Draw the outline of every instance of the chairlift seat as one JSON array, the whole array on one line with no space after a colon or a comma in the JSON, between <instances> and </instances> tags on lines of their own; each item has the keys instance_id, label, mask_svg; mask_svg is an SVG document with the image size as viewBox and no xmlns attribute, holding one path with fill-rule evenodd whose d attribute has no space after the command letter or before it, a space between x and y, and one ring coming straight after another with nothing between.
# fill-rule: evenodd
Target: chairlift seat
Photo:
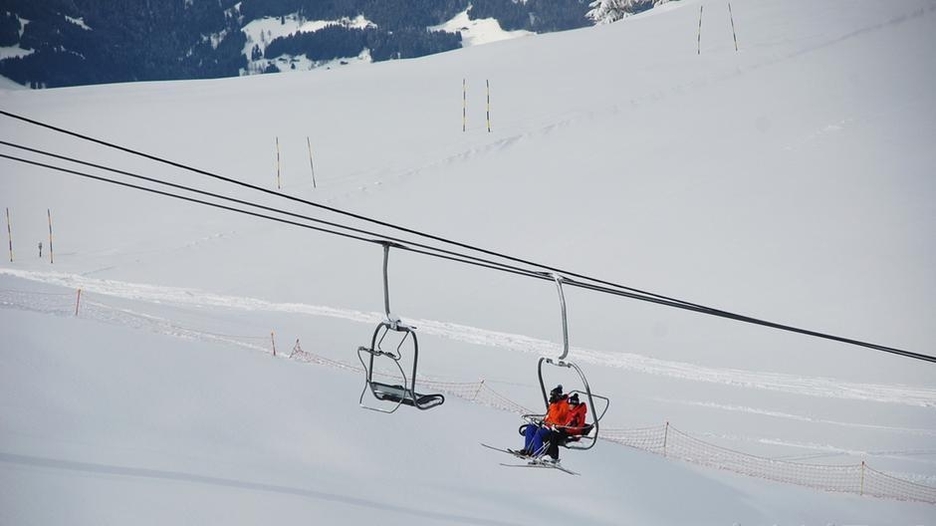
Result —
<instances>
[{"instance_id":1,"label":"chairlift seat","mask_svg":"<svg viewBox=\"0 0 936 526\"><path fill-rule=\"evenodd\" d=\"M576 433L565 433L565 443L576 442L580 441L584 437L588 437L588 436L594 428L594 424L586 424L580 428L580 431Z\"/></svg>"},{"instance_id":2,"label":"chairlift seat","mask_svg":"<svg viewBox=\"0 0 936 526\"><path fill-rule=\"evenodd\" d=\"M391 385L372 381L369 385L375 397L380 400L396 403L400 403L420 409L425 410L440 405L444 402L444 396L441 394L421 394L406 388L401 385Z\"/></svg>"}]
</instances>

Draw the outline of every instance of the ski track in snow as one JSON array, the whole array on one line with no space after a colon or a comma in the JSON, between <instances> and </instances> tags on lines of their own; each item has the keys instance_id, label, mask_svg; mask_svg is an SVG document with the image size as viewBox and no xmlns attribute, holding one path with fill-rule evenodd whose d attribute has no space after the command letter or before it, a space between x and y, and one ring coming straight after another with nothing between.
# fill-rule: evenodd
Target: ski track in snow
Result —
<instances>
[{"instance_id":1,"label":"ski track in snow","mask_svg":"<svg viewBox=\"0 0 936 526\"><path fill-rule=\"evenodd\" d=\"M757 389L805 396L879 402L927 408L936 408L936 389L910 386L846 382L831 378L798 376L789 374L703 366L684 362L668 361L630 353L609 352L573 347L577 362L682 380L711 383L750 389ZM79 288L86 292L143 302L178 306L211 307L250 311L279 312L333 318L374 325L383 319L383 314L299 303L279 303L255 298L221 295L199 290L114 281L62 273L0 269L0 274L62 287ZM408 322L418 327L421 333L465 343L539 355L557 355L560 350L559 344L522 335L506 333L433 320L409 318Z\"/></svg>"},{"instance_id":2,"label":"ski track in snow","mask_svg":"<svg viewBox=\"0 0 936 526\"><path fill-rule=\"evenodd\" d=\"M618 103L598 109L569 111L559 114L545 114L534 117L533 121L537 123L532 129L487 142L480 143L459 151L446 153L437 159L428 158L416 167L402 168L379 168L344 176L342 181L355 189L344 193L345 197L381 186L390 180L405 180L433 170L504 149L529 138L546 136L557 130L577 125L591 120L614 118L629 110L649 104L659 103L684 92L703 88L818 51L864 34L898 26L910 20L924 17L936 12L936 4L899 14L887 20L845 33L828 37L824 40L782 56L772 58L715 75L692 78L671 86L657 88L645 93L633 96L625 103ZM841 122L830 124L800 140L797 146L786 146L786 150L792 150L828 133L839 132L855 118L847 118ZM339 196L334 196L326 202L335 202ZM380 181L372 184L365 181Z\"/></svg>"}]
</instances>

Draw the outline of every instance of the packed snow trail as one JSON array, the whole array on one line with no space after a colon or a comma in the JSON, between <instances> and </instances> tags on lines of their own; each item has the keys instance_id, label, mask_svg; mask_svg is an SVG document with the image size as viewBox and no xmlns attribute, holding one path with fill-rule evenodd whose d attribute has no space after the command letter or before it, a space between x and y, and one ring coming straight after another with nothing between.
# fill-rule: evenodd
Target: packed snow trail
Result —
<instances>
[{"instance_id":1,"label":"packed snow trail","mask_svg":"<svg viewBox=\"0 0 936 526\"><path fill-rule=\"evenodd\" d=\"M789 374L703 366L684 362L663 360L632 353L602 351L573 347L577 362L672 378L823 398L870 401L928 408L936 407L936 389L910 386L847 382L831 378L798 376ZM338 319L371 325L383 320L383 314L300 303L280 303L249 297L222 295L195 289L159 286L98 279L72 274L0 269L0 276L9 276L52 285L82 290L89 293L143 302L188 307L208 307L260 312L300 314ZM465 343L539 355L554 355L559 353L559 344L531 337L427 319L407 318L411 323L419 328L420 333Z\"/></svg>"}]
</instances>

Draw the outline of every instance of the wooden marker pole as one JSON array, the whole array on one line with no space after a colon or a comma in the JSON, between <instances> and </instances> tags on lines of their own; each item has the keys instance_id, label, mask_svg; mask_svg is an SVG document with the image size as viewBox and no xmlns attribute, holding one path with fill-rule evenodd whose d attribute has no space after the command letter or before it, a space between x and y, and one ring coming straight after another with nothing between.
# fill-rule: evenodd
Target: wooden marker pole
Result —
<instances>
[{"instance_id":1,"label":"wooden marker pole","mask_svg":"<svg viewBox=\"0 0 936 526\"><path fill-rule=\"evenodd\" d=\"M11 225L9 208L6 208L6 215L8 230L9 248L10 262L14 261Z\"/></svg>"},{"instance_id":2,"label":"wooden marker pole","mask_svg":"<svg viewBox=\"0 0 936 526\"><path fill-rule=\"evenodd\" d=\"M307 141L309 153L310 165L313 188L314 190L316 187L316 183L314 169L313 155L312 151L310 138L307 135Z\"/></svg>"},{"instance_id":3,"label":"wooden marker pole","mask_svg":"<svg viewBox=\"0 0 936 526\"><path fill-rule=\"evenodd\" d=\"M51 210L47 209L48 220L49 226L49 248L50 264L54 264L53 239L53 234L52 221Z\"/></svg>"},{"instance_id":4,"label":"wooden marker pole","mask_svg":"<svg viewBox=\"0 0 936 526\"><path fill-rule=\"evenodd\" d=\"M489 80L486 80L487 90L487 106L486 110L487 124L487 129L490 134L491 130L490 105L490 85Z\"/></svg>"},{"instance_id":5,"label":"wooden marker pole","mask_svg":"<svg viewBox=\"0 0 936 526\"><path fill-rule=\"evenodd\" d=\"M463 132L466 132L467 128L467 113L466 115L467 107L467 87L466 80L467 79L463 78Z\"/></svg>"},{"instance_id":6,"label":"wooden marker pole","mask_svg":"<svg viewBox=\"0 0 936 526\"><path fill-rule=\"evenodd\" d=\"M278 137L279 136L275 137L276 159L276 167L277 189L280 190L281 188L281 172L280 155L280 151Z\"/></svg>"},{"instance_id":7,"label":"wooden marker pole","mask_svg":"<svg viewBox=\"0 0 936 526\"><path fill-rule=\"evenodd\" d=\"M702 15L703 7L704 6L700 5L700 14L698 31L697 46L697 55L700 55L701 51L701 35L702 19Z\"/></svg>"},{"instance_id":8,"label":"wooden marker pole","mask_svg":"<svg viewBox=\"0 0 936 526\"><path fill-rule=\"evenodd\" d=\"M275 338L275 334L272 330L271 333L272 351L274 358L276 355Z\"/></svg>"},{"instance_id":9,"label":"wooden marker pole","mask_svg":"<svg viewBox=\"0 0 936 526\"><path fill-rule=\"evenodd\" d=\"M728 8L732 31L735 49L737 53L738 51L738 47L736 35L735 26L733 19L733 16L731 8L730 2L728 2Z\"/></svg>"},{"instance_id":10,"label":"wooden marker pole","mask_svg":"<svg viewBox=\"0 0 936 526\"><path fill-rule=\"evenodd\" d=\"M80 287L77 292L76 307L75 312L75 316L78 316L82 289Z\"/></svg>"}]
</instances>

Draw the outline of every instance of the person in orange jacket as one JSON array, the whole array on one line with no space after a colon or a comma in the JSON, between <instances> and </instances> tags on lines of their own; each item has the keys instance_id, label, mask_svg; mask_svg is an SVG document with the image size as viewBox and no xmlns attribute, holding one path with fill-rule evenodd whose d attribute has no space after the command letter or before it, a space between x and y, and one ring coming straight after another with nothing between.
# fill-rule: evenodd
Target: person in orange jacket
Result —
<instances>
[{"instance_id":1,"label":"person in orange jacket","mask_svg":"<svg viewBox=\"0 0 936 526\"><path fill-rule=\"evenodd\" d=\"M587 404L579 400L578 393L574 393L566 399L566 404L565 421L560 425L555 426L549 438L549 444L547 452L552 459L558 460L558 446L572 440L578 440L578 437L586 433L591 430L591 425L586 425L587 409Z\"/></svg>"},{"instance_id":2,"label":"person in orange jacket","mask_svg":"<svg viewBox=\"0 0 936 526\"><path fill-rule=\"evenodd\" d=\"M568 399L568 418L562 430L569 435L581 435L587 433L591 426L586 426L586 420L588 408L587 404L579 400L578 393L573 393Z\"/></svg>"},{"instance_id":3,"label":"person in orange jacket","mask_svg":"<svg viewBox=\"0 0 936 526\"><path fill-rule=\"evenodd\" d=\"M568 414L569 406L562 391L562 384L555 387L550 393L549 402L546 415L540 425L527 424L524 429L525 442L520 454L527 456L540 456L545 449L543 444L550 439L553 432L553 427L565 424L568 420ZM558 454L552 458L558 458Z\"/></svg>"}]
</instances>

